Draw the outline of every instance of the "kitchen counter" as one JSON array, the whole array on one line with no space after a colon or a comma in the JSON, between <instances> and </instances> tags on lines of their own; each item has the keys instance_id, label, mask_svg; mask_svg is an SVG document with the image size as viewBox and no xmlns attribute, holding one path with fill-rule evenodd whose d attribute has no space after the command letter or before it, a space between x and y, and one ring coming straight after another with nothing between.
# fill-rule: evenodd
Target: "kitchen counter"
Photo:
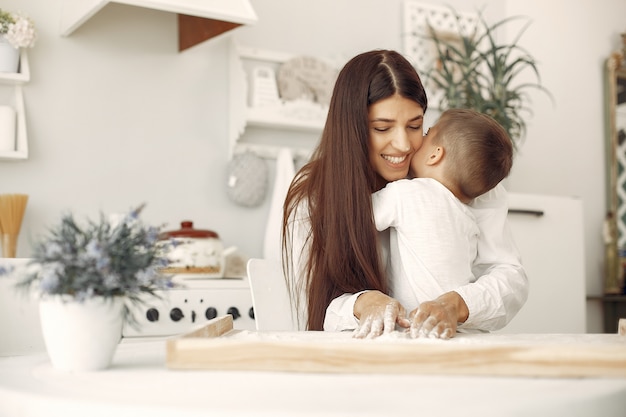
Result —
<instances>
[{"instance_id":1,"label":"kitchen counter","mask_svg":"<svg viewBox=\"0 0 626 417\"><path fill-rule=\"evenodd\" d=\"M0 357L0 416L116 416L184 417L191 416L399 416L457 415L504 416L623 416L626 409L626 378L526 378L476 377L382 374L332 374L234 371L168 370L165 366L165 339L125 339L118 347L111 367L103 372L71 373L54 370L44 352L22 356Z\"/></svg>"}]
</instances>

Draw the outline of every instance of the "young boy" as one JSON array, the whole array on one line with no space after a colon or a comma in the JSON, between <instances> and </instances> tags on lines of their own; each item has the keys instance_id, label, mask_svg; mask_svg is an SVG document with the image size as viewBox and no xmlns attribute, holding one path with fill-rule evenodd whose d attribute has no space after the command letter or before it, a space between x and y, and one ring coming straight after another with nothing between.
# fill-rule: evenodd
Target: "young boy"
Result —
<instances>
[{"instance_id":1,"label":"young boy","mask_svg":"<svg viewBox=\"0 0 626 417\"><path fill-rule=\"evenodd\" d=\"M421 302L430 301L449 291L456 291L465 301L464 293L471 290L469 284L476 280L472 269L477 263L477 245L479 230L476 224L476 217L481 213L475 213L469 205L473 199L493 188L509 174L512 165L513 151L512 142L504 129L489 116L468 109L452 109L444 112L436 123L424 137L422 145L412 158L411 173L417 178L400 180L390 183L383 189L373 194L373 207L376 226L379 231L390 228L390 265L391 283L390 296L396 299L409 311L417 309Z\"/></svg>"}]
</instances>

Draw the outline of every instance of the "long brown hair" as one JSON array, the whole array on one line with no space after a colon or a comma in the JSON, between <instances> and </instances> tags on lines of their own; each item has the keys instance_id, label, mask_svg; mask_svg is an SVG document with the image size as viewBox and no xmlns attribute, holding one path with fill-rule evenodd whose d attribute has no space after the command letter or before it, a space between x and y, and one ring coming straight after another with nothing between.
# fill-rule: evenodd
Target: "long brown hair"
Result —
<instances>
[{"instance_id":1,"label":"long brown hair","mask_svg":"<svg viewBox=\"0 0 626 417\"><path fill-rule=\"evenodd\" d=\"M388 50L375 50L358 55L350 60L339 73L334 89L324 130L310 162L299 171L291 185L284 204L283 223L283 266L291 296L297 310L301 308L298 295L301 291L306 295L308 330L322 330L326 309L331 301L342 294L372 289L388 293L388 284L378 245L378 234L374 225L371 198L371 194L385 182L371 166L368 154L368 109L370 105L395 94L414 100L426 111L427 99L420 78L409 62L397 52ZM311 228L307 237L309 248L308 259L303 271L294 268L294 262L301 254L302 248L292 247L293 240L290 223L297 216L308 217ZM296 213L303 207L308 207L308 213ZM306 275L294 280L294 275L300 273ZM296 288L296 282L305 287Z\"/></svg>"}]
</instances>

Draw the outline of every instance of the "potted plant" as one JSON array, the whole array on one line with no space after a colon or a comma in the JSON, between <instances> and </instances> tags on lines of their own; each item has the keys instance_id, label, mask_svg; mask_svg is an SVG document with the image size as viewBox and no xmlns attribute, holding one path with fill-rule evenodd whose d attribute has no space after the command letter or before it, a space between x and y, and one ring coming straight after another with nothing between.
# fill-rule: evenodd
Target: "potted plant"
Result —
<instances>
[{"instance_id":1,"label":"potted plant","mask_svg":"<svg viewBox=\"0 0 626 417\"><path fill-rule=\"evenodd\" d=\"M37 33L33 21L29 18L22 14L8 12L0 9L0 72L9 72L14 73L18 71L19 63L19 48L30 48L34 46L37 38Z\"/></svg>"},{"instance_id":2,"label":"potted plant","mask_svg":"<svg viewBox=\"0 0 626 417\"><path fill-rule=\"evenodd\" d=\"M539 74L535 59L517 43L531 22L526 23L510 43L498 43L496 39L496 31L506 24L523 18L519 16L509 17L490 25L479 11L474 29L463 29L462 18L454 9L450 9L456 23L456 32L453 37L446 33L438 32L428 21L428 30L425 35L413 34L417 36L424 36L433 43L436 49L436 63L426 71L426 79L442 92L441 98L438 104L442 111L451 108L469 108L490 115L504 127L518 149L527 129L525 117L532 114L527 93L528 89L536 89L544 92L551 98L549 91L541 85ZM518 82L518 76L529 70L533 75L536 82Z\"/></svg>"},{"instance_id":3,"label":"potted plant","mask_svg":"<svg viewBox=\"0 0 626 417\"><path fill-rule=\"evenodd\" d=\"M168 265L167 254L167 242L158 241L159 228L144 225L139 218L143 205L122 216L100 216L99 222L88 221L84 224L79 224L70 213L62 217L61 222L33 247L33 255L23 271L18 271L18 288L25 290L33 288L40 299L40 313L43 336L51 361L56 368L67 370L94 370L108 367L121 337L124 320L137 324L127 303L142 303L146 295L156 296L156 290L164 290L170 287L170 278L159 271Z\"/></svg>"}]
</instances>

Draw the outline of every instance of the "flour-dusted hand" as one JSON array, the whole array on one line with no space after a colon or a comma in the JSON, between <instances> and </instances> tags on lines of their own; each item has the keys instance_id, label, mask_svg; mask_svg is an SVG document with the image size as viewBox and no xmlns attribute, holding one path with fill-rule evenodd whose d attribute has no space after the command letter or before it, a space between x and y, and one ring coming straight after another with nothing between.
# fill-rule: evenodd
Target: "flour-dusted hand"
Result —
<instances>
[{"instance_id":1,"label":"flour-dusted hand","mask_svg":"<svg viewBox=\"0 0 626 417\"><path fill-rule=\"evenodd\" d=\"M410 334L412 338L425 337L447 339L453 337L456 333L457 324L454 309L452 306L435 301L423 302L419 307L412 312L409 317L411 323L410 328Z\"/></svg>"},{"instance_id":2,"label":"flour-dusted hand","mask_svg":"<svg viewBox=\"0 0 626 417\"><path fill-rule=\"evenodd\" d=\"M450 292L442 295L434 300L421 303L419 307L411 312L409 316L410 326L410 334L412 338L425 337L447 339L455 337L458 323L466 320L469 314L467 306L458 293L454 292Z\"/></svg>"},{"instance_id":3,"label":"flour-dusted hand","mask_svg":"<svg viewBox=\"0 0 626 417\"><path fill-rule=\"evenodd\" d=\"M395 330L396 325L406 328L410 327L410 323L406 316L406 310L398 301L378 291L369 291L360 295L355 303L354 308L355 315L359 320L359 326L354 333L354 337L359 338L374 338L379 336L384 333L389 333Z\"/></svg>"}]
</instances>

